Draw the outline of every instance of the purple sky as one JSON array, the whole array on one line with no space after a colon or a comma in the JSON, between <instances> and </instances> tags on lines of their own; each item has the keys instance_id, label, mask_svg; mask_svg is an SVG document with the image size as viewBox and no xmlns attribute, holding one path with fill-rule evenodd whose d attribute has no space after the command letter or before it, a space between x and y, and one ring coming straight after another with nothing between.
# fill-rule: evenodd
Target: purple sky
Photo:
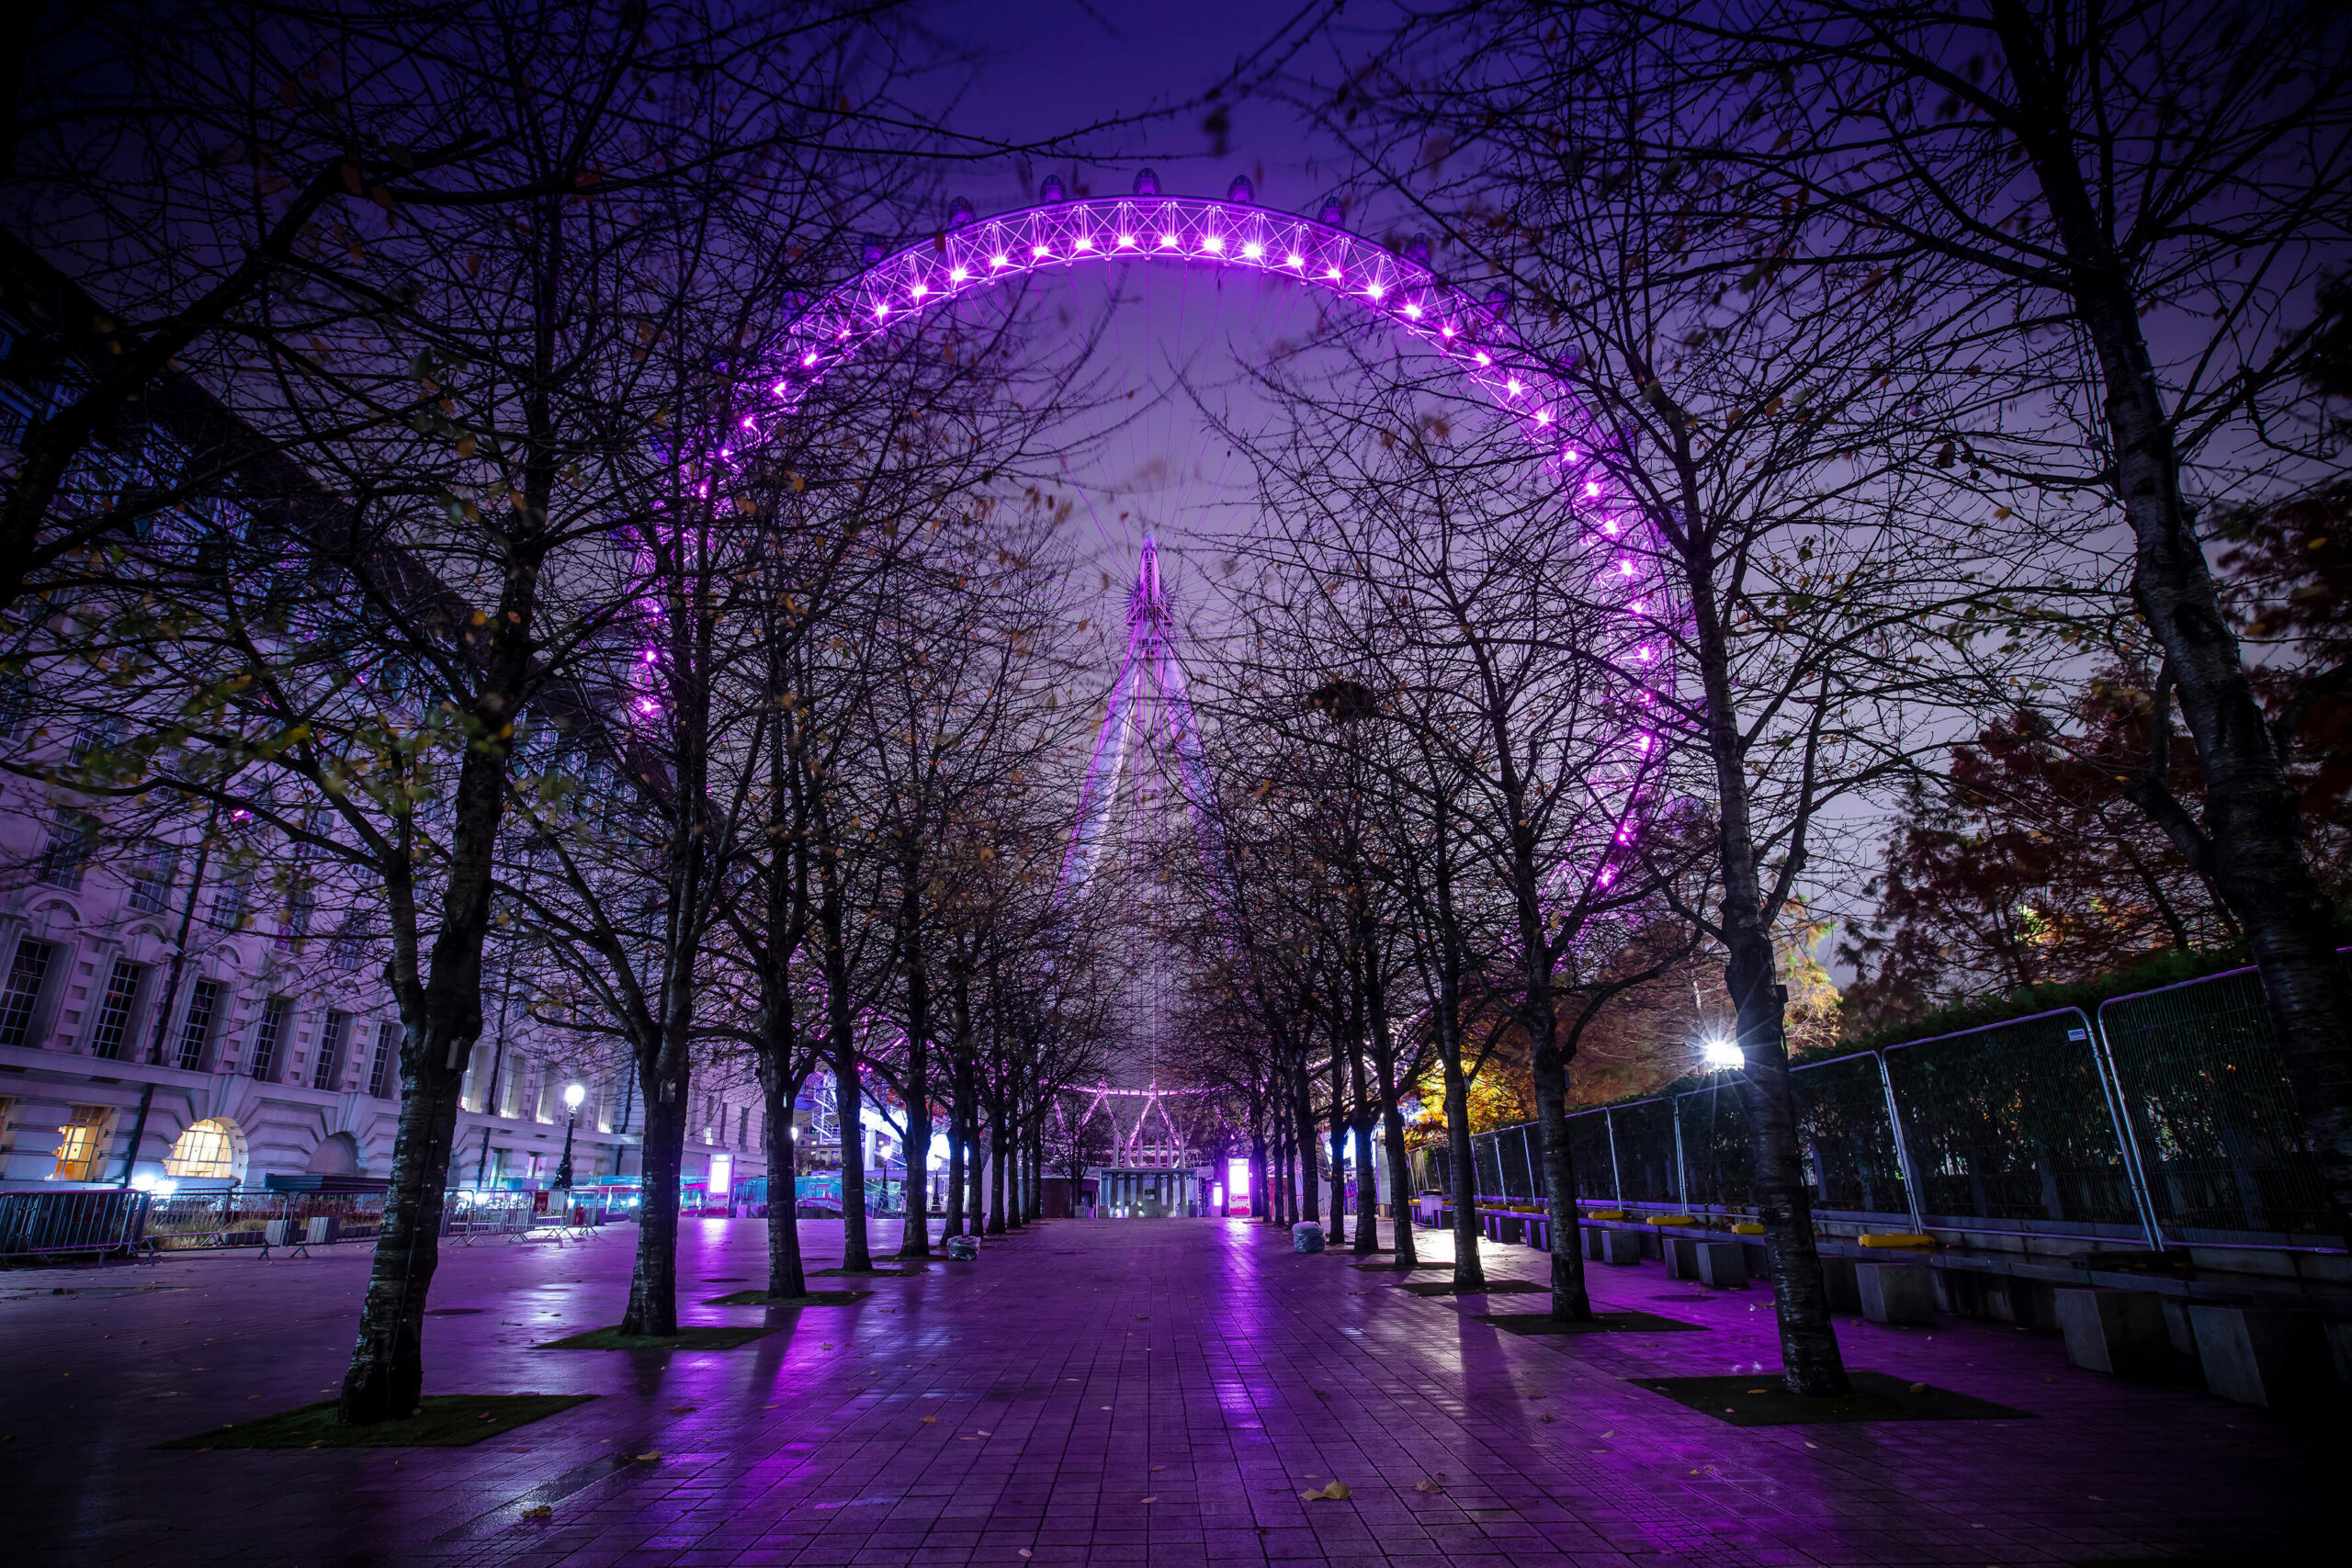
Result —
<instances>
[{"instance_id":1,"label":"purple sky","mask_svg":"<svg viewBox=\"0 0 2352 1568\"><path fill-rule=\"evenodd\" d=\"M1251 4L1247 0L950 0L934 13L942 31L968 41L984 55L976 81L948 118L956 130L1008 140L1043 140L1091 123L1188 107L1145 123L1090 137L1092 160L1059 169L1044 163L1033 168L1028 196L1044 174L1058 172L1103 194L1126 188L1136 168L1149 162L1170 192L1221 196L1234 174L1248 174L1258 183L1261 200L1296 210L1309 208L1331 183L1335 164L1314 158L1314 144L1287 109L1261 99L1227 102L1226 152L1213 156L1214 134L1203 125L1209 110L1194 101L1297 14L1297 0ZM1021 187L1008 159L975 174L967 196L981 211L1020 204Z\"/></svg>"}]
</instances>

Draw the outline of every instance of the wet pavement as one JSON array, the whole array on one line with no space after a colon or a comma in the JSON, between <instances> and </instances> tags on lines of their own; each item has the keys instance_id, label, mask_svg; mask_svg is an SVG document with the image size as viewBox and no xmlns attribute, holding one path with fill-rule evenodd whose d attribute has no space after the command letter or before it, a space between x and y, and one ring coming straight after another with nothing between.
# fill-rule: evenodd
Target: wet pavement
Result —
<instances>
[{"instance_id":1,"label":"wet pavement","mask_svg":"<svg viewBox=\"0 0 2352 1568\"><path fill-rule=\"evenodd\" d=\"M151 1445L332 1395L347 1353L365 1249L324 1248L308 1259L202 1255L157 1266L0 1272L0 1537L11 1563L564 1564L1344 1563L2084 1563L2177 1556L2287 1560L2286 1521L2315 1517L2341 1481L2342 1450L2315 1450L2310 1432L2187 1389L2140 1387L2069 1368L2055 1337L1947 1317L1935 1330L1839 1324L1849 1364L1996 1401L2030 1417L1736 1428L1625 1381L1763 1370L1778 1360L1763 1291L1703 1292L1649 1265L1594 1270L1598 1304L1702 1324L1706 1332L1521 1337L1476 1320L1476 1314L1542 1310L1542 1297L1421 1298L1393 1287L1406 1276L1290 1252L1287 1235L1241 1220L1053 1221L912 1278L815 1281L872 1290L854 1305L784 1310L701 1304L764 1282L764 1223L687 1220L681 1228L682 1321L777 1327L730 1351L533 1350L540 1342L618 1322L636 1232L618 1226L582 1245L484 1243L445 1252L427 1341L427 1393L594 1393L599 1398L469 1449L159 1451ZM839 1261L841 1225L803 1222L812 1268ZM1543 1260L1524 1247L1489 1247L1490 1270L1533 1279ZM875 1225L876 1258L898 1243L894 1226ZM1345 1499L1302 1499L1337 1480Z\"/></svg>"}]
</instances>

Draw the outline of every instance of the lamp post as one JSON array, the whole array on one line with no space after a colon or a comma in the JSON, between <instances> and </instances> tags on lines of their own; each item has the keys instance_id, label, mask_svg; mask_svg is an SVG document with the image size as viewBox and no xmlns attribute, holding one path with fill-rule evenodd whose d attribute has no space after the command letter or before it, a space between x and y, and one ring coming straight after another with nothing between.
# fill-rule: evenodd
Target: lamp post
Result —
<instances>
[{"instance_id":1,"label":"lamp post","mask_svg":"<svg viewBox=\"0 0 2352 1568\"><path fill-rule=\"evenodd\" d=\"M568 1112L565 1147L555 1177L555 1187L568 1191L572 1186L572 1153L577 1111L584 1100L586 1092L582 1085L575 1082L564 1089L562 1099Z\"/></svg>"}]
</instances>

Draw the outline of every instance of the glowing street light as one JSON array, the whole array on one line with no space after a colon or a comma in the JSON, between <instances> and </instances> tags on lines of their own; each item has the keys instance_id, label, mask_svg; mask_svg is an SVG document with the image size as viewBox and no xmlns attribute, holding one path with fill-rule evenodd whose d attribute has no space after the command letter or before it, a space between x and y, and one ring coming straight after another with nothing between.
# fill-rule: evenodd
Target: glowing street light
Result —
<instances>
[{"instance_id":1,"label":"glowing street light","mask_svg":"<svg viewBox=\"0 0 2352 1568\"><path fill-rule=\"evenodd\" d=\"M582 1084L575 1082L564 1089L562 1098L568 1112L565 1147L555 1177L555 1187L568 1191L572 1186L572 1152L577 1112L585 1099L586 1090Z\"/></svg>"},{"instance_id":2,"label":"glowing street light","mask_svg":"<svg viewBox=\"0 0 2352 1568\"><path fill-rule=\"evenodd\" d=\"M1722 1036L1713 1036L1702 1042L1702 1058L1706 1066L1712 1069L1722 1070L1740 1068L1747 1065L1743 1049L1736 1040Z\"/></svg>"}]
</instances>

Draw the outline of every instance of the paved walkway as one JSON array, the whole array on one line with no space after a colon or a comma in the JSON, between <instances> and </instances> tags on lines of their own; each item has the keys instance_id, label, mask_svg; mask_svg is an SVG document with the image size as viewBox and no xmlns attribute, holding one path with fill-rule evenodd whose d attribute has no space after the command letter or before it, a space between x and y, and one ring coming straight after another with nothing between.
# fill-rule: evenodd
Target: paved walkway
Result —
<instances>
[{"instance_id":1,"label":"paved walkway","mask_svg":"<svg viewBox=\"0 0 2352 1568\"><path fill-rule=\"evenodd\" d=\"M2279 1552L2279 1521L2330 1512L2343 1472L2286 1425L2191 1392L2136 1387L2069 1369L2054 1338L1951 1319L1934 1331L1840 1325L1850 1363L2026 1408L2035 1419L1735 1428L1629 1384L1625 1378L1756 1370L1776 1362L1763 1292L1702 1292L1648 1266L1595 1271L1602 1303L1705 1323L1709 1332L1521 1338L1473 1320L1481 1310L1534 1310L1541 1298L1423 1299L1245 1221L1054 1222L991 1245L980 1262L876 1281L857 1305L778 1313L699 1304L763 1280L762 1223L687 1221L681 1242L689 1322L780 1325L780 1332L725 1353L533 1351L534 1343L618 1321L636 1233L620 1227L582 1247L484 1245L448 1253L434 1295L427 1393L590 1392L603 1397L469 1450L157 1452L152 1443L325 1397L340 1377L363 1260L356 1247L288 1262L204 1256L158 1267L0 1273L0 1536L12 1563L524 1564L1345 1563L2069 1563ZM1532 1278L1540 1260L1524 1247L1489 1248L1490 1269ZM840 1225L803 1224L819 1261L839 1258ZM1333 1479L1351 1489L1344 1502L1300 1498Z\"/></svg>"}]
</instances>

